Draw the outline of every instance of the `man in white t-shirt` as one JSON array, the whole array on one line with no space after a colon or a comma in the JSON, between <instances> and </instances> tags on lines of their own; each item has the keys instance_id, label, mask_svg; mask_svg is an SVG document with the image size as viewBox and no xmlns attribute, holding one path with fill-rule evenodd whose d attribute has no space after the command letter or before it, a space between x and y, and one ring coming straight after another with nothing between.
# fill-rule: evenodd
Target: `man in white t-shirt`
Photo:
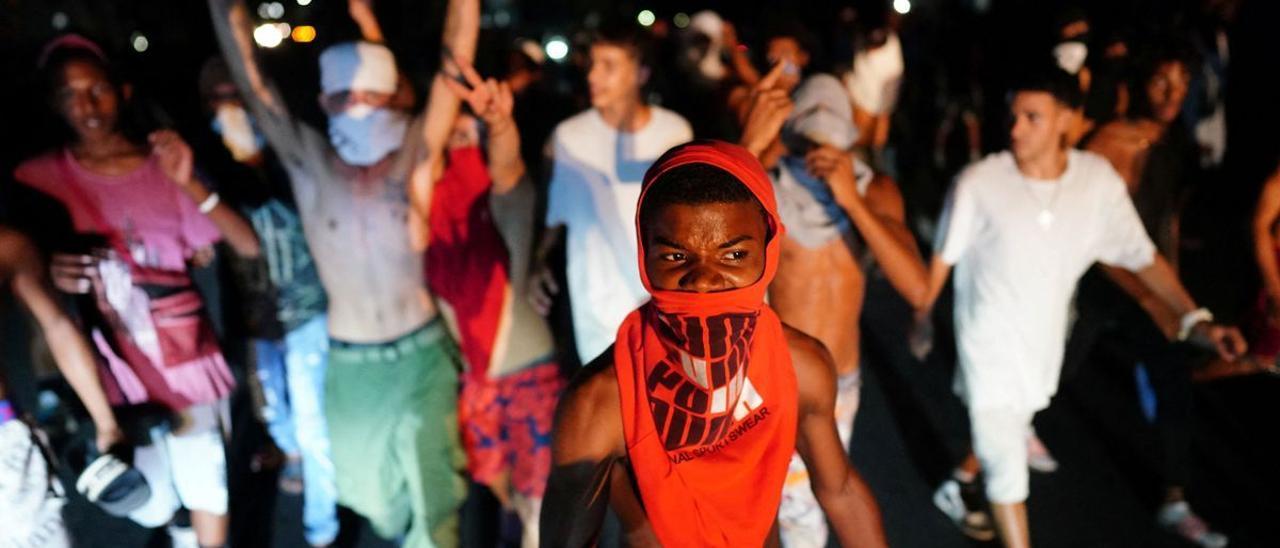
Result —
<instances>
[{"instance_id":1,"label":"man in white t-shirt","mask_svg":"<svg viewBox=\"0 0 1280 548\"><path fill-rule=\"evenodd\" d=\"M612 344L623 318L647 299L636 265L635 211L644 172L667 149L692 139L692 131L685 119L673 112L646 103L640 93L650 74L646 31L632 24L602 26L590 46L591 67L588 76L592 108L561 122L554 131L549 146L553 164L548 190L546 232L535 254L536 266L531 277L530 300L544 316L550 309L551 297L559 291L546 265L546 254L562 237L566 237L567 278L575 340L581 363L586 364Z\"/></svg>"},{"instance_id":2,"label":"man in white t-shirt","mask_svg":"<svg viewBox=\"0 0 1280 548\"><path fill-rule=\"evenodd\" d=\"M1182 317L1180 339L1198 342L1231 360L1245 349L1238 330L1214 324L1208 311L1197 307L1150 240L1119 176L1105 159L1091 153L1066 149L1065 137L1081 92L1061 70L1028 71L1011 96L1011 150L989 156L966 169L956 180L941 217L930 274L928 305L934 302L954 265L956 270L954 316L959 366L956 389L969 406L973 450L985 474L985 492L992 505L996 528L1006 546L1029 546L1025 501L1028 493L1027 444L1032 416L1048 404L1057 387L1068 324L1068 306L1079 278L1095 261L1132 271L1154 294ZM974 470L961 470L955 479L972 482Z\"/></svg>"}]
</instances>

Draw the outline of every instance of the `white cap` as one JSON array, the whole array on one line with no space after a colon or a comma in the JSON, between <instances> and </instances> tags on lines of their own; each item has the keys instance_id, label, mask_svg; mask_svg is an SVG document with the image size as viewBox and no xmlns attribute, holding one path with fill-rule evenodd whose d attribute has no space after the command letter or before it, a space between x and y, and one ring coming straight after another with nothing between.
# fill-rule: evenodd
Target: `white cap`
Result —
<instances>
[{"instance_id":1,"label":"white cap","mask_svg":"<svg viewBox=\"0 0 1280 548\"><path fill-rule=\"evenodd\" d=\"M398 75L393 54L384 45L368 42L343 42L326 48L321 54L319 60L321 79L321 89L324 94L353 90L378 92L391 94L396 91Z\"/></svg>"}]
</instances>

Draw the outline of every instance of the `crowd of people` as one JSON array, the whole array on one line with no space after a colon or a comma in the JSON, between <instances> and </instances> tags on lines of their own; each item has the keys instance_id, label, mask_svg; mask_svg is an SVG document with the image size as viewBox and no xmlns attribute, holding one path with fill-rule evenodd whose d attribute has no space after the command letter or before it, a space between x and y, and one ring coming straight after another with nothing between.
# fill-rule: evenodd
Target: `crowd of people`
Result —
<instances>
[{"instance_id":1,"label":"crowd of people","mask_svg":"<svg viewBox=\"0 0 1280 548\"><path fill-rule=\"evenodd\" d=\"M848 457L862 384L861 320L870 278L880 276L915 313L908 341L921 360L932 350L936 302L951 286L957 393L968 409L972 448L934 493L933 502L966 536L1029 547L1029 470L1052 473L1058 463L1030 425L1099 341L1120 341L1154 392L1163 489L1155 522L1201 547L1222 548L1229 540L1192 511L1188 497L1192 381L1276 370L1280 341L1280 165L1264 186L1253 223L1262 292L1241 330L1216 320L1180 282L1181 214L1198 175L1223 161L1228 7L1211 31L1103 35L1080 10L1061 13L1047 48L1009 72L1004 126L987 116L982 88L953 81L934 140L939 171L956 175L935 212L898 185L893 124L907 69L899 16L879 1L843 13L850 33L834 43L787 19L768 25L757 43L741 43L736 25L712 11L695 13L680 30L605 19L594 24L580 59L587 108L548 124L573 97L553 98L537 45L516 44L502 78L477 72L481 0L447 0L437 70L421 89L387 46L372 0L348 0L347 9L361 39L330 44L319 56L319 128L276 85L295 76L267 69L253 43L253 17L243 0L207 0L219 52L189 85L218 141L195 145L176 131L137 123L133 88L101 46L75 33L55 37L36 60L47 104L68 130L59 146L20 164L0 228L0 281L29 311L93 425L89 464L66 489L57 481L47 436L0 395L0 540L20 546L67 546L93 531L70 531L60 516L70 487L108 513L169 534L175 546L219 547L230 544L227 446L232 395L249 391L272 444L253 459L280 467L280 490L301 495L306 543L330 547L339 536L338 506L357 512L377 535L410 547L457 546L468 482L483 486L519 524L521 546L586 546L599 541L607 513L618 516L621 540L632 545L883 546L887 543L876 497ZM219 330L192 274L215 259L229 265L222 283L237 305ZM53 201L66 211L66 226L35 212L23 199ZM993 126L1008 141L1007 147L983 145Z\"/></svg>"}]
</instances>

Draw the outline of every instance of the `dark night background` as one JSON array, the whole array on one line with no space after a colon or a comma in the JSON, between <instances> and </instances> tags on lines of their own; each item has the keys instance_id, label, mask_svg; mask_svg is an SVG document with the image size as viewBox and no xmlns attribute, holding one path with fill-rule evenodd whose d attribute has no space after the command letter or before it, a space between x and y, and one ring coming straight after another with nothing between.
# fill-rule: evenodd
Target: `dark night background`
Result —
<instances>
[{"instance_id":1,"label":"dark night background","mask_svg":"<svg viewBox=\"0 0 1280 548\"><path fill-rule=\"evenodd\" d=\"M1079 6L1089 15L1095 37L1118 33L1133 37L1195 32L1207 21L1199 0L992 0L985 14L973 10L974 0L916 0L899 26L907 71L890 139L897 177L913 219L934 218L953 173L932 163L934 131L942 121L942 99L971 81L981 90L984 153L1005 147L1003 88L1012 68L1052 47L1054 18L1063 5ZM198 0L0 0L0 207L10 199L12 168L20 161L58 144L61 128L42 98L34 61L42 45L60 32L77 31L101 43L134 87L137 115L145 127L176 127L199 150L215 141L195 87L200 66L217 52L206 3ZM1064 466L1052 476L1033 474L1029 512L1036 546L1189 546L1154 526L1158 482L1143 440L1131 369L1101 354L1063 388L1051 407L1037 419L1037 430ZM968 543L931 504L929 495L967 442L963 405L949 391L953 362L943 354L923 364L909 357L904 340L907 310L882 279L873 279L864 316L868 366L852 456L879 496L893 546L964 546ZM1253 302L1258 286L1249 222L1260 185L1280 160L1280 1L1244 0L1229 30L1231 59L1226 99L1228 142L1224 163L1198 180L1185 217L1182 276L1196 299L1227 321L1238 321ZM1280 378L1255 375L1196 385L1195 470L1188 492L1197 512L1232 538L1232 546L1280 546ZM817 69L848 63L850 21L838 15L852 2L647 2L486 0L477 66L481 73L501 75L513 40L566 36L573 43L570 56L583 51L575 37L592 22L611 15L631 17L648 8L669 28L674 13L713 8L738 27L741 41L756 50L766 22L781 17L797 17L821 42ZM276 495L270 473L248 470L247 456L264 437L241 401L237 407L237 433L231 446L233 538L237 546L301 546L299 500ZM327 44L358 37L342 0L315 0L308 6L282 0L288 23L315 25L319 37L310 44L287 42L263 53L264 64L295 111L321 127L316 57ZM437 57L444 0L379 0L374 4L389 44L422 96ZM9 371L17 400L34 409L30 327L5 296L0 303L0 361ZM77 503L68 521L95 546L165 545L132 526ZM548 67L554 89L564 93L558 107L570 113L586 106L581 72L568 60ZM494 545L501 526L476 517L475 509L493 502L478 496L471 503L464 534L469 546ZM651 97L669 106L679 105L680 97L658 68ZM339 544L381 545L354 527L348 527ZM131 46L134 33L146 35L149 48L139 53ZM65 13L68 25L60 31L53 26L55 13Z\"/></svg>"}]
</instances>

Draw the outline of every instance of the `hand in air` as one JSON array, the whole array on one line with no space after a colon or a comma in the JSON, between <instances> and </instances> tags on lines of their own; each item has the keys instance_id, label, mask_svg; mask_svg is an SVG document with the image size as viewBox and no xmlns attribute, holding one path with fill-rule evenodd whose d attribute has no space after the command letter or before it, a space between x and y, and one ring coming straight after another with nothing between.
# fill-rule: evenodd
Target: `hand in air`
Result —
<instances>
[{"instance_id":1,"label":"hand in air","mask_svg":"<svg viewBox=\"0 0 1280 548\"><path fill-rule=\"evenodd\" d=\"M468 103L471 109L492 129L511 121L514 103L513 94L509 84L493 78L484 79L468 64L453 62L465 80L465 84L442 74L446 86L457 96Z\"/></svg>"},{"instance_id":2,"label":"hand in air","mask_svg":"<svg viewBox=\"0 0 1280 548\"><path fill-rule=\"evenodd\" d=\"M757 157L767 149L773 141L777 139L783 125L789 117L794 106L787 90L780 86L778 82L784 69L784 63L779 63L753 87L749 101L749 108L743 126L741 144Z\"/></svg>"}]
</instances>

